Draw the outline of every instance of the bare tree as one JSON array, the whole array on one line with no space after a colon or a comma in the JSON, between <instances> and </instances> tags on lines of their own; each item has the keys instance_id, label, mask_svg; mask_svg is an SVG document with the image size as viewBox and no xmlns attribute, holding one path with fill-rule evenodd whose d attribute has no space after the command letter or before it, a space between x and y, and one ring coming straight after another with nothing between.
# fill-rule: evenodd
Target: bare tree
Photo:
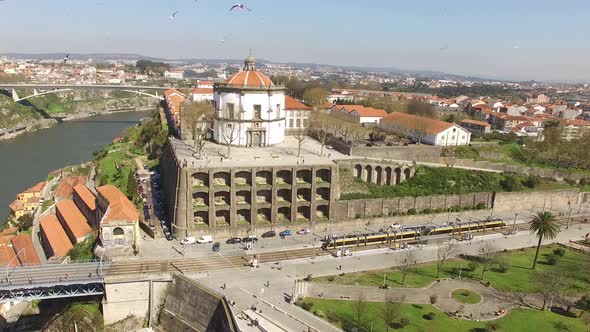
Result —
<instances>
[{"instance_id":1,"label":"bare tree","mask_svg":"<svg viewBox=\"0 0 590 332\"><path fill-rule=\"evenodd\" d=\"M380 318L382 319L385 326L386 332L388 332L390 327L398 316L399 316L401 303L396 302L392 294L386 294L384 304L381 308L379 314Z\"/></svg>"},{"instance_id":2,"label":"bare tree","mask_svg":"<svg viewBox=\"0 0 590 332\"><path fill-rule=\"evenodd\" d=\"M353 315L354 325L359 329L364 329L367 324L367 315L369 311L368 303L365 298L365 294L361 292L358 296L356 300L351 303L351 307Z\"/></svg>"},{"instance_id":3,"label":"bare tree","mask_svg":"<svg viewBox=\"0 0 590 332\"><path fill-rule=\"evenodd\" d=\"M439 246L437 250L437 262L436 266L437 272L436 278L439 278L441 272L444 265L446 261L456 255L457 251L457 247L454 242L449 242L443 246Z\"/></svg>"},{"instance_id":4,"label":"bare tree","mask_svg":"<svg viewBox=\"0 0 590 332\"><path fill-rule=\"evenodd\" d=\"M320 155L323 155L324 148L327 143L331 137L333 133L333 126L334 122L332 118L328 115L323 113L318 112L314 112L311 121L311 125L314 133L321 145Z\"/></svg>"},{"instance_id":5,"label":"bare tree","mask_svg":"<svg viewBox=\"0 0 590 332\"><path fill-rule=\"evenodd\" d=\"M400 267L400 271L402 275L402 279L401 284L404 285L406 276L408 274L414 269L417 263L417 259L413 250L406 250L403 255L402 260Z\"/></svg>"},{"instance_id":6,"label":"bare tree","mask_svg":"<svg viewBox=\"0 0 590 332\"><path fill-rule=\"evenodd\" d=\"M207 102L184 102L181 115L181 124L184 128L180 131L188 131L193 142L193 148L197 151L197 156L200 160L203 147L204 147L206 139L206 135L208 128L208 124L213 115L213 108L211 104Z\"/></svg>"},{"instance_id":7,"label":"bare tree","mask_svg":"<svg viewBox=\"0 0 590 332\"><path fill-rule=\"evenodd\" d=\"M230 123L226 123L224 129L223 134L223 138L227 146L227 153L226 157L230 159L231 146L233 142L237 139L239 134L236 122L228 122Z\"/></svg>"},{"instance_id":8,"label":"bare tree","mask_svg":"<svg viewBox=\"0 0 590 332\"><path fill-rule=\"evenodd\" d=\"M293 133L293 137L297 140L298 144L297 156L299 159L301 152L301 148L307 139L308 135L307 134L307 130L304 128L297 128Z\"/></svg>"},{"instance_id":9,"label":"bare tree","mask_svg":"<svg viewBox=\"0 0 590 332\"><path fill-rule=\"evenodd\" d=\"M550 270L538 271L533 274L533 280L535 284L535 288L538 293L543 297L543 302L541 310L545 310L548 301L552 303L555 298L559 298L561 289L564 285L566 281L564 270L558 267ZM549 307L552 305L550 303Z\"/></svg>"},{"instance_id":10,"label":"bare tree","mask_svg":"<svg viewBox=\"0 0 590 332\"><path fill-rule=\"evenodd\" d=\"M352 139L352 145L355 146L357 141L358 141L365 138L367 133L367 130L359 125L360 126L354 126L351 131L350 135Z\"/></svg>"},{"instance_id":11,"label":"bare tree","mask_svg":"<svg viewBox=\"0 0 590 332\"><path fill-rule=\"evenodd\" d=\"M482 268L481 279L483 280L485 272L486 272L496 263L498 259L500 254L494 246L490 243L486 243L485 245L480 248L480 257L482 264Z\"/></svg>"}]
</instances>

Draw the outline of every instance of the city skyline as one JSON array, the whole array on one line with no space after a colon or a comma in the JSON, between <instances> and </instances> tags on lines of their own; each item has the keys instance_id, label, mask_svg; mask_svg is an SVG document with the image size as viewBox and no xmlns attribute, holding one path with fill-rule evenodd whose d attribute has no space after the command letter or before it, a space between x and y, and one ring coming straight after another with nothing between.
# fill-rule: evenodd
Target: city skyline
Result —
<instances>
[{"instance_id":1,"label":"city skyline","mask_svg":"<svg viewBox=\"0 0 590 332\"><path fill-rule=\"evenodd\" d=\"M438 2L428 0L397 4L384 1L372 1L360 8L357 2L347 1L315 3L307 0L291 3L270 4L260 0L252 0L246 3L253 11L227 11L235 3L231 1L173 1L146 5L136 1L117 3L111 0L89 3L80 3L69 0L47 3L40 1L7 1L1 3L0 17L3 28L16 27L16 38L5 40L0 48L0 53L136 53L148 56L175 59L186 58L239 59L251 48L256 56L275 62L289 62L330 64L344 66L389 67L407 70L431 70L453 74L512 80L590 81L590 63L583 60L590 47L579 43L575 37L581 31L589 31L590 23L582 20L590 4L575 0L567 8L556 2L546 1L514 4L504 1L494 3L494 8L464 1ZM35 11L22 10L35 6ZM168 16L178 11L173 20ZM27 19L36 23L26 25Z\"/></svg>"}]
</instances>

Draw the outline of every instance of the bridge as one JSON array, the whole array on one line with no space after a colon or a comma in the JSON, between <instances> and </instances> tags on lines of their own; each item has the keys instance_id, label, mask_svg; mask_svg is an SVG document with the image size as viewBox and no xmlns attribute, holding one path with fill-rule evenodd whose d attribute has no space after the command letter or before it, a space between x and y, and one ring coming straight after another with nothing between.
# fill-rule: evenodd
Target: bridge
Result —
<instances>
[{"instance_id":1,"label":"bridge","mask_svg":"<svg viewBox=\"0 0 590 332\"><path fill-rule=\"evenodd\" d=\"M84 296L100 295L104 293L104 278L113 263L106 261L94 261L89 262L66 264L47 264L31 266L13 267L5 267L0 270L0 303L8 301L16 301L45 299Z\"/></svg>"},{"instance_id":2,"label":"bridge","mask_svg":"<svg viewBox=\"0 0 590 332\"><path fill-rule=\"evenodd\" d=\"M96 85L98 84L91 85L45 84L0 84L0 90L11 91L13 100L17 102L43 95L53 93L76 90L117 90L151 97L163 100L164 98L158 94L158 91L162 91L172 88L170 87L148 86L124 85ZM19 97L16 91L20 89L33 89L34 93L31 95L23 97ZM153 91L153 94L145 92L143 91Z\"/></svg>"}]
</instances>

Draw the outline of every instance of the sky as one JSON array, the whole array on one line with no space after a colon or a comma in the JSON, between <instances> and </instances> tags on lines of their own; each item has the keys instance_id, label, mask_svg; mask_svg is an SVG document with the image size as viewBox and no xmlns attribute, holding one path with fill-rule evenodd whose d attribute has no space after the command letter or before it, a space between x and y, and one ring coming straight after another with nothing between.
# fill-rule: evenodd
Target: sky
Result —
<instances>
[{"instance_id":1,"label":"sky","mask_svg":"<svg viewBox=\"0 0 590 332\"><path fill-rule=\"evenodd\" d=\"M0 43L0 53L132 53L173 59L188 58L241 59L252 49L255 57L278 62L306 62L330 64L396 68L406 70L431 70L457 74L517 80L546 80L590 82L590 44L587 39L590 32L590 0L413 0L409 1L395 0L239 0L253 10L227 12L236 1L216 0L0 0L0 29L3 37ZM173 20L168 16L175 11L180 11Z\"/></svg>"}]
</instances>

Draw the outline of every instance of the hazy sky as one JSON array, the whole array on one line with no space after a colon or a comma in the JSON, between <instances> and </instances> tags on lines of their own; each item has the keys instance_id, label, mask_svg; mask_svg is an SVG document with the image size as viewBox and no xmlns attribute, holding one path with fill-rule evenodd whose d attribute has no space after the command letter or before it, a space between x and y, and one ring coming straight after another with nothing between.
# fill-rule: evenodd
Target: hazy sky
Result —
<instances>
[{"instance_id":1,"label":"hazy sky","mask_svg":"<svg viewBox=\"0 0 590 332\"><path fill-rule=\"evenodd\" d=\"M5 0L0 3L0 30L2 34L0 53L10 52L133 53L170 58L244 58L251 47L256 57L276 61L312 62L345 65L384 66L405 69L439 70L452 73L516 79L578 80L590 81L590 19L590 1L586 0L410 0L365 0L361 1L339 0L240 0L254 11L227 12L235 1L219 0ZM167 16L178 10L179 14L172 20Z\"/></svg>"}]
</instances>

